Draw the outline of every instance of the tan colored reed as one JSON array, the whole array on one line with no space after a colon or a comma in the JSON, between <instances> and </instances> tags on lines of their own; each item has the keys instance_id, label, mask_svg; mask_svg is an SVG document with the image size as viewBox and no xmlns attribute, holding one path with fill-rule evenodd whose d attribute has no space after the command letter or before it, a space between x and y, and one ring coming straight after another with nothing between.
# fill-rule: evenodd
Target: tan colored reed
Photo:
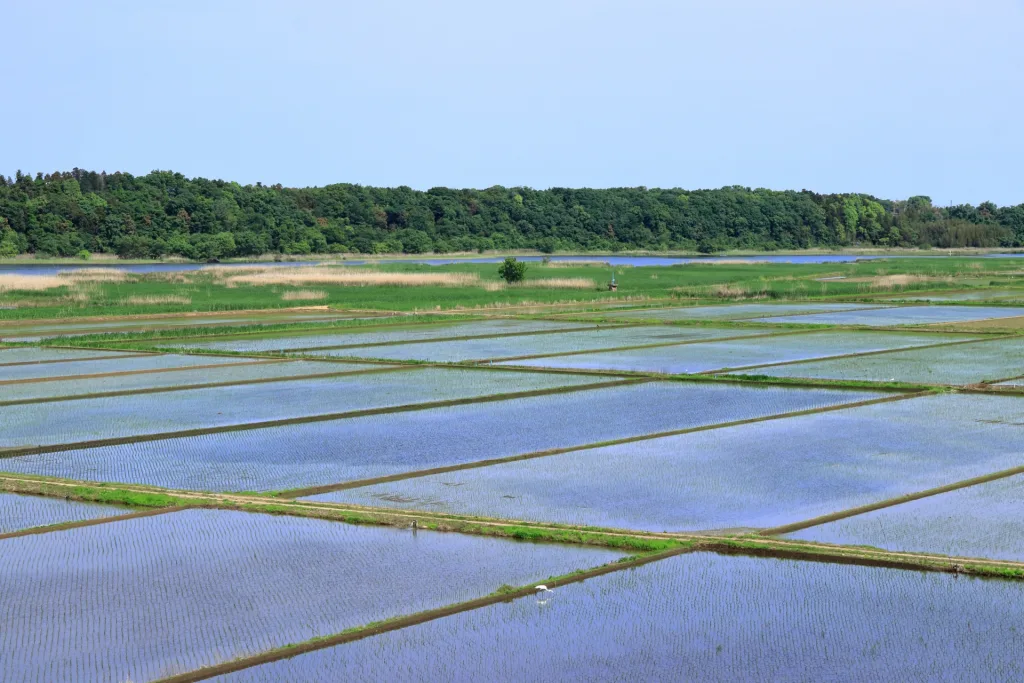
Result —
<instances>
[{"instance_id":1,"label":"tan colored reed","mask_svg":"<svg viewBox=\"0 0 1024 683\"><path fill-rule=\"evenodd\" d=\"M121 300L121 305L154 305L171 304L188 305L192 303L191 297L180 295L132 295Z\"/></svg>"},{"instance_id":2,"label":"tan colored reed","mask_svg":"<svg viewBox=\"0 0 1024 683\"><path fill-rule=\"evenodd\" d=\"M223 281L227 286L244 284L254 286L281 285L329 285L352 286L469 286L479 283L479 276L474 273L394 273L368 270L361 267L352 269L323 267L279 267L227 276Z\"/></svg>"},{"instance_id":3,"label":"tan colored reed","mask_svg":"<svg viewBox=\"0 0 1024 683\"><path fill-rule=\"evenodd\" d=\"M552 261L542 265L542 267L551 268L569 268L579 266L593 266L610 267L610 263L606 261L594 260L574 260L570 261Z\"/></svg>"},{"instance_id":4,"label":"tan colored reed","mask_svg":"<svg viewBox=\"0 0 1024 683\"><path fill-rule=\"evenodd\" d=\"M107 268L82 268L80 269L65 270L58 272L57 276L65 280L73 282L121 282L128 279L129 273L122 270Z\"/></svg>"},{"instance_id":5,"label":"tan colored reed","mask_svg":"<svg viewBox=\"0 0 1024 683\"><path fill-rule=\"evenodd\" d=\"M0 274L0 292L9 291L44 291L70 285L69 282L57 276L39 275L5 274Z\"/></svg>"},{"instance_id":6,"label":"tan colored reed","mask_svg":"<svg viewBox=\"0 0 1024 683\"><path fill-rule=\"evenodd\" d=\"M328 292L320 290L297 290L285 292L281 296L281 300L286 301L303 301L320 300L328 298Z\"/></svg>"}]
</instances>

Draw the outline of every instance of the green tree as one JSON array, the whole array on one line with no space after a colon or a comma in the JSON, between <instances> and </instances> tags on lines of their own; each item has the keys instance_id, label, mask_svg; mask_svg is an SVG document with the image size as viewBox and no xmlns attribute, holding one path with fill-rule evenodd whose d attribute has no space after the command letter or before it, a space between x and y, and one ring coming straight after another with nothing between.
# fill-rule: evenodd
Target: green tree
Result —
<instances>
[{"instance_id":1,"label":"green tree","mask_svg":"<svg viewBox=\"0 0 1024 683\"><path fill-rule=\"evenodd\" d=\"M524 280L527 267L526 262L518 261L515 257L509 256L500 264L498 271L499 276L509 284L520 282Z\"/></svg>"},{"instance_id":2,"label":"green tree","mask_svg":"<svg viewBox=\"0 0 1024 683\"><path fill-rule=\"evenodd\" d=\"M0 257L5 258L10 258L18 255L19 251L18 246L18 237L14 230L5 226L0 234Z\"/></svg>"},{"instance_id":3,"label":"green tree","mask_svg":"<svg viewBox=\"0 0 1024 683\"><path fill-rule=\"evenodd\" d=\"M1024 245L1024 205L1000 208L992 203L938 208L924 195L894 202L854 193L823 195L808 191L777 191L734 186L708 190L636 188L538 190L495 186L483 190L434 188L422 193L407 187L382 188L343 184L298 189L191 178L164 170L141 176L76 170L44 174L18 173L0 183L0 216L17 237L0 243L6 252L73 255L82 250L147 256L171 253L194 258L218 258L222 256L333 251L405 253L518 249L618 251L632 249L699 249L708 253L730 249L772 249L846 246L852 243L918 245L948 243Z\"/></svg>"}]
</instances>

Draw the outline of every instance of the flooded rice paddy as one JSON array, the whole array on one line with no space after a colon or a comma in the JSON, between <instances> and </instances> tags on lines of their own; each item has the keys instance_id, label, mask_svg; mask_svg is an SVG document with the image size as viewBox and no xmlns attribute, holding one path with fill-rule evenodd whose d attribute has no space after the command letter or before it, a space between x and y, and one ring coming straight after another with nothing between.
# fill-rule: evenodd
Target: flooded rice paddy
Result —
<instances>
[{"instance_id":1,"label":"flooded rice paddy","mask_svg":"<svg viewBox=\"0 0 1024 683\"><path fill-rule=\"evenodd\" d=\"M229 357L189 356L165 354L161 355L132 356L127 354L123 357L113 357L105 356L101 353L98 357L89 356L90 360L65 360L35 364L0 366L0 382L44 378L72 377L82 375L97 375L138 371L154 371L201 366L237 363L238 359ZM6 399L6 390L2 396Z\"/></svg>"},{"instance_id":2,"label":"flooded rice paddy","mask_svg":"<svg viewBox=\"0 0 1024 683\"><path fill-rule=\"evenodd\" d=\"M531 320L508 320L501 319L442 324L392 325L369 331L359 331L358 327L347 331L335 331L248 338L238 338L216 341L177 343L175 347L208 350L232 351L254 353L276 350L288 351L343 346L347 347L375 344L407 343L442 338L472 337L494 335L511 335L593 328L593 324Z\"/></svg>"},{"instance_id":3,"label":"flooded rice paddy","mask_svg":"<svg viewBox=\"0 0 1024 683\"><path fill-rule=\"evenodd\" d=\"M1024 527L1020 524L1024 514L1024 476L1018 475L937 495L795 532L786 537L820 542L872 546L889 549L909 550L958 556L1024 560Z\"/></svg>"},{"instance_id":4,"label":"flooded rice paddy","mask_svg":"<svg viewBox=\"0 0 1024 683\"><path fill-rule=\"evenodd\" d=\"M235 425L264 421L295 419L311 416L392 407L410 404L461 399L505 392L533 391L596 383L602 378L556 374L531 374L501 375L489 371L419 368L409 370L317 379L298 379L282 382L187 390L168 393L81 399L75 402L72 411L56 411L52 404L31 404L0 407L0 448L78 443L85 441Z\"/></svg>"},{"instance_id":5,"label":"flooded rice paddy","mask_svg":"<svg viewBox=\"0 0 1024 683\"><path fill-rule=\"evenodd\" d=\"M599 329L520 337L417 343L383 347L368 347L321 351L313 354L343 357L362 357L418 361L455 362L565 353L622 347L701 342L722 337L741 337L764 334L763 330L743 329L687 328L663 326L644 326L633 328Z\"/></svg>"},{"instance_id":6,"label":"flooded rice paddy","mask_svg":"<svg viewBox=\"0 0 1024 683\"><path fill-rule=\"evenodd\" d=\"M881 394L851 391L725 385L645 383L570 393L269 428L23 456L0 461L0 470L78 479L146 484L193 490L262 491L317 486L559 448L567 448L660 432L691 428L877 398Z\"/></svg>"},{"instance_id":7,"label":"flooded rice paddy","mask_svg":"<svg viewBox=\"0 0 1024 683\"><path fill-rule=\"evenodd\" d=\"M1024 368L1024 337L988 340L971 343L904 351L868 356L841 358L758 369L753 373L775 377L804 378L839 380L895 381L925 384L960 385L1005 379L1019 375Z\"/></svg>"},{"instance_id":8,"label":"flooded rice paddy","mask_svg":"<svg viewBox=\"0 0 1024 683\"><path fill-rule=\"evenodd\" d=\"M127 508L69 501L46 497L0 493L0 534L6 534L33 528L127 514L131 510Z\"/></svg>"},{"instance_id":9,"label":"flooded rice paddy","mask_svg":"<svg viewBox=\"0 0 1024 683\"><path fill-rule=\"evenodd\" d=\"M502 603L216 678L217 683L267 683L286 680L329 681L457 680L552 681L880 681L1017 680L1024 676L1024 646L1017 606L1024 597L1024 586L888 569L697 554L685 555L560 588L541 605L535 597Z\"/></svg>"},{"instance_id":10,"label":"flooded rice paddy","mask_svg":"<svg viewBox=\"0 0 1024 683\"><path fill-rule=\"evenodd\" d=\"M0 389L0 403L4 402L59 397L69 398L101 393L167 389L183 390L197 385L278 380L333 373L366 372L394 366L384 366L337 362L329 363L290 360L284 361L263 361L241 358L232 358L221 363L213 362L214 367L205 367L194 369L184 366L172 372L141 372L137 374L100 377L81 376L72 378L62 377L46 382L22 382L3 385Z\"/></svg>"},{"instance_id":11,"label":"flooded rice paddy","mask_svg":"<svg viewBox=\"0 0 1024 683\"><path fill-rule=\"evenodd\" d=\"M716 531L726 529L773 528L1022 465L1020 449L1024 404L1015 397L971 397L944 394L686 434L380 484L317 495L314 500L513 519L653 531Z\"/></svg>"},{"instance_id":12,"label":"flooded rice paddy","mask_svg":"<svg viewBox=\"0 0 1024 683\"><path fill-rule=\"evenodd\" d=\"M663 308L653 308L630 311L617 311L601 315L607 319L636 320L741 320L772 316L798 315L877 308L889 305L885 303L876 304L836 303L758 304L738 304L715 306L702 306Z\"/></svg>"},{"instance_id":13,"label":"flooded rice paddy","mask_svg":"<svg viewBox=\"0 0 1024 683\"><path fill-rule=\"evenodd\" d=\"M897 333L838 331L822 331L716 342L712 340L698 344L642 349L610 351L590 354L551 357L518 361L506 361L507 365L528 365L534 367L586 370L636 371L669 374L696 373L777 363L786 363L819 357L826 357L946 343L968 339L972 337L920 333Z\"/></svg>"},{"instance_id":14,"label":"flooded rice paddy","mask_svg":"<svg viewBox=\"0 0 1024 683\"><path fill-rule=\"evenodd\" d=\"M10 372L10 366L18 366L22 364L69 362L84 358L115 358L126 354L117 352L94 350L48 349L29 347L9 347L0 349L0 372Z\"/></svg>"},{"instance_id":15,"label":"flooded rice paddy","mask_svg":"<svg viewBox=\"0 0 1024 683\"><path fill-rule=\"evenodd\" d=\"M797 316L784 316L756 318L756 322L839 325L892 326L964 322L1024 316L1024 308L969 306L935 306L906 306L858 311L848 311Z\"/></svg>"},{"instance_id":16,"label":"flooded rice paddy","mask_svg":"<svg viewBox=\"0 0 1024 683\"><path fill-rule=\"evenodd\" d=\"M342 312L218 315L193 321L211 333L121 347L122 351L77 348L0 346L0 681L148 681L190 672L190 681L226 672L198 668L232 664L224 682L363 680L1020 680L1024 649L1017 610L1024 584L1024 539L1020 527L1024 431L1024 343L1014 336L938 333L918 324L1019 316L1024 308L957 304L942 305L841 301L759 302L584 314L616 320L598 325L539 308L532 315L436 323L344 324ZM0 337L166 329L194 322L182 317L0 324ZM331 647L319 639L395 617L387 631ZM236 334L235 324L309 322L302 332ZM319 649L268 664L256 657L291 643ZM771 323L910 327L904 330L792 329ZM562 585L566 574L596 567L601 575Z\"/></svg>"},{"instance_id":17,"label":"flooded rice paddy","mask_svg":"<svg viewBox=\"0 0 1024 683\"><path fill-rule=\"evenodd\" d=\"M613 561L621 555L607 550L528 543L432 532L353 526L335 522L212 510L191 510L109 524L4 540L0 561L0 610L6 626L0 633L0 680L45 683L55 681L148 681L372 622L479 597L505 584L519 585Z\"/></svg>"},{"instance_id":18,"label":"flooded rice paddy","mask_svg":"<svg viewBox=\"0 0 1024 683\"><path fill-rule=\"evenodd\" d=\"M0 321L0 340L17 341L35 341L39 339L90 334L100 334L135 331L211 326L273 325L278 324L327 322L355 317L349 314L326 311L315 312L284 312L267 314L220 316L172 316L156 318L141 318L129 321L77 319L81 322L56 323L52 322L27 323L20 321Z\"/></svg>"}]
</instances>

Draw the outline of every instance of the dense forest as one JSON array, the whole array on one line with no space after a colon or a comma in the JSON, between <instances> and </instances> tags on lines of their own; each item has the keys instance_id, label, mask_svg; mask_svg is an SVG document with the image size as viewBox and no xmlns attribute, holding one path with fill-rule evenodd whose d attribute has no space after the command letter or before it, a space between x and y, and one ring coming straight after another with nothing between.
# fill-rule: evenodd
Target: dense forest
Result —
<instances>
[{"instance_id":1,"label":"dense forest","mask_svg":"<svg viewBox=\"0 0 1024 683\"><path fill-rule=\"evenodd\" d=\"M381 188L344 184L299 189L187 177L159 170L142 177L77 170L0 178L0 257L32 252L39 256L73 256L106 251L129 259L174 255L205 260L270 253L412 253L525 249L546 251L695 250L706 254L731 249L765 250L862 246L1003 247L1024 245L1024 205L1000 208L991 203L936 208L926 196L893 202L859 194L834 194L728 187L712 190L629 188L601 189L547 189L491 187L485 190Z\"/></svg>"}]
</instances>

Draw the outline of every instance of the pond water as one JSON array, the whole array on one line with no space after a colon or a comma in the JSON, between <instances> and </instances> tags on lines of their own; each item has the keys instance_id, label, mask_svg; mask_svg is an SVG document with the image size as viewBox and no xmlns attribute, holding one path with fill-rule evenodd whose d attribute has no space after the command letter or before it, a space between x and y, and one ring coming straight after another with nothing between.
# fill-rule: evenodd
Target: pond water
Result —
<instances>
[{"instance_id":1,"label":"pond water","mask_svg":"<svg viewBox=\"0 0 1024 683\"><path fill-rule=\"evenodd\" d=\"M669 266L688 263L741 262L788 263L801 264L844 263L867 260L899 258L946 258L945 254L936 252L917 255L800 254L758 254L738 256L701 256L687 257L596 255L518 256L518 260L537 263L547 257L554 262L603 262L613 266ZM134 273L192 271L207 267L202 263L168 263L122 264L106 262L99 263L91 262L65 264L30 263L0 264L0 274L53 275L59 272L84 268L114 268ZM434 257L418 258L352 259L333 261L227 262L216 265L230 267L269 266L298 267L327 264L352 265L407 263L430 265L445 265L463 263L500 263L504 256L469 257ZM978 257L993 258L1024 258L1024 254L985 254Z\"/></svg>"}]
</instances>

